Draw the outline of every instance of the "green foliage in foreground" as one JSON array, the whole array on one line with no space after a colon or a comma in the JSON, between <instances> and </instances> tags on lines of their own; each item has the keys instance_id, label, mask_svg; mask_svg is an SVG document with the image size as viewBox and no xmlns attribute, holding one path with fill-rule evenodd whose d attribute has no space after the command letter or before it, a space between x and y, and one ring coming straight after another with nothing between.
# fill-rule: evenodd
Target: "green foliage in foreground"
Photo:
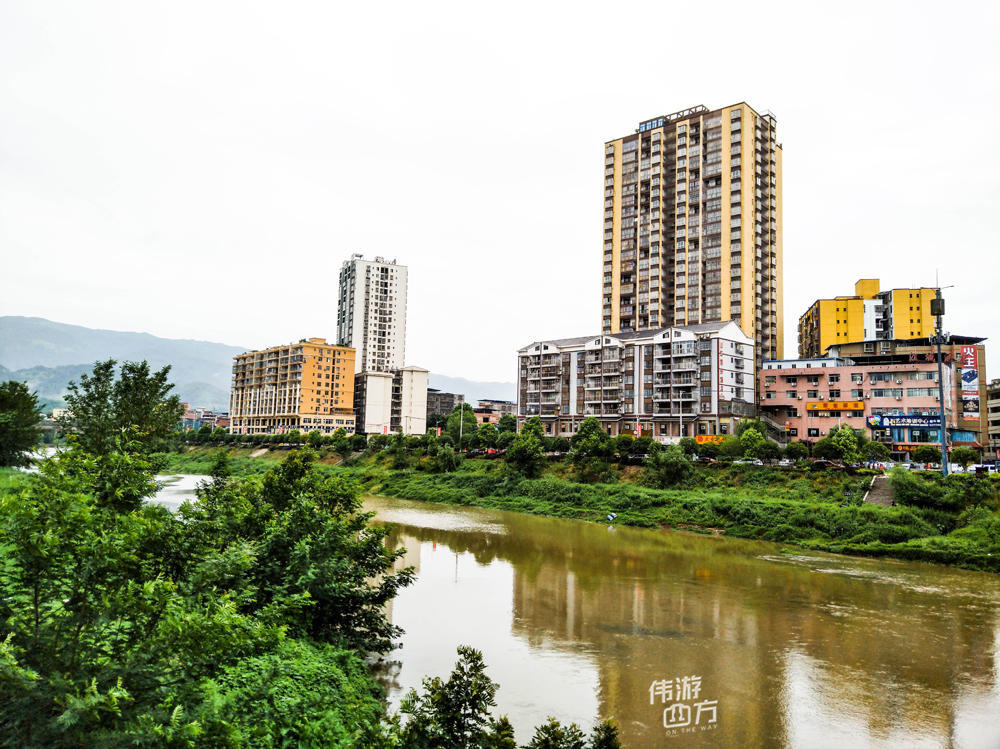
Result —
<instances>
[{"instance_id":1,"label":"green foliage in foreground","mask_svg":"<svg viewBox=\"0 0 1000 749\"><path fill-rule=\"evenodd\" d=\"M384 550L385 529L367 525L370 516L359 512L358 487L342 476L326 476L312 469L310 454L294 454L260 480L230 482L223 471L176 515L139 501L153 491L149 463L128 438L119 438L115 450L97 458L76 447L41 465L40 472L0 498L0 744L8 746L232 746L327 745L331 738L355 744L379 710L378 692L352 649L386 651L397 631L384 617L384 604L411 579L412 571L390 572L399 554ZM314 694L314 686L322 683L327 692Z\"/></svg>"},{"instance_id":2,"label":"green foliage in foreground","mask_svg":"<svg viewBox=\"0 0 1000 749\"><path fill-rule=\"evenodd\" d=\"M458 648L459 660L447 681L437 677L423 679L423 693L412 689L401 702L400 715L394 716L383 729L380 738L372 741L372 747L404 747L408 749L516 749L512 726L506 717L492 718L488 710L496 705L495 696L500 686L486 674L481 652L462 645ZM526 749L620 749L617 729L611 721L605 721L597 725L588 739L575 723L564 727L555 718L538 727ZM405 723L400 719L406 715Z\"/></svg>"},{"instance_id":3,"label":"green foliage in foreground","mask_svg":"<svg viewBox=\"0 0 1000 749\"><path fill-rule=\"evenodd\" d=\"M41 436L40 422L42 410L36 394L30 391L26 384L11 380L0 384L0 467L25 467L31 464L29 453L39 443Z\"/></svg>"}]
</instances>

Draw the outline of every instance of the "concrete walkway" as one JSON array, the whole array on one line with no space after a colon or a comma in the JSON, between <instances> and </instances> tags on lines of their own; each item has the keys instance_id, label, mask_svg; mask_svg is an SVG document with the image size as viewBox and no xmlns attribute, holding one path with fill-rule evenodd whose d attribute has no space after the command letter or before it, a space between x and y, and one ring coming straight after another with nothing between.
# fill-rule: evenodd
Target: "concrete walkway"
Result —
<instances>
[{"instance_id":1,"label":"concrete walkway","mask_svg":"<svg viewBox=\"0 0 1000 749\"><path fill-rule=\"evenodd\" d=\"M866 494L863 501L869 503L885 506L894 506L894 491L887 476L874 476L869 490Z\"/></svg>"}]
</instances>

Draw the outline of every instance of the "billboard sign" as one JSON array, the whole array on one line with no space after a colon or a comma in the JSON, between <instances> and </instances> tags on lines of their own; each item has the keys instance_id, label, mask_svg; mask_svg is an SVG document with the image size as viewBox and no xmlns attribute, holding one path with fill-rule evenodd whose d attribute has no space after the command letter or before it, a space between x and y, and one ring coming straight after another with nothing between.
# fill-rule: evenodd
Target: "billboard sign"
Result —
<instances>
[{"instance_id":1,"label":"billboard sign","mask_svg":"<svg viewBox=\"0 0 1000 749\"><path fill-rule=\"evenodd\" d=\"M844 410L851 411L859 411L864 410L864 405L863 401L808 401L806 404L806 411L840 411Z\"/></svg>"},{"instance_id":2,"label":"billboard sign","mask_svg":"<svg viewBox=\"0 0 1000 749\"><path fill-rule=\"evenodd\" d=\"M938 428L941 424L941 416L910 415L874 415L867 418L867 425L871 428L875 429L882 428L904 428L908 427L919 428Z\"/></svg>"},{"instance_id":3,"label":"billboard sign","mask_svg":"<svg viewBox=\"0 0 1000 749\"><path fill-rule=\"evenodd\" d=\"M978 354L976 345L962 345L961 350L960 360L961 366L960 386L961 390L961 398L960 417L966 419L980 419L980 404Z\"/></svg>"}]
</instances>

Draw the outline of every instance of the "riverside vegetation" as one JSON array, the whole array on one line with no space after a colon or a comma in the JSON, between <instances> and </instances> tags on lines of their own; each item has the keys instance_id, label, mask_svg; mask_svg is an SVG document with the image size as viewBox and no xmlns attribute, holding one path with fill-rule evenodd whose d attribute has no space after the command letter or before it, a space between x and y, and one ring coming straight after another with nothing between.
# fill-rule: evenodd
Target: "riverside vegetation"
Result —
<instances>
[{"instance_id":1,"label":"riverside vegetation","mask_svg":"<svg viewBox=\"0 0 1000 749\"><path fill-rule=\"evenodd\" d=\"M471 647L459 648L457 667L447 679L428 679L403 700L399 714L389 715L365 659L389 652L399 632L385 617L385 605L413 578L412 568L394 569L404 551L386 549L387 528L370 524L371 514L362 512L358 484L350 474L320 470L313 451L290 451L257 476L234 477L225 456L216 456L196 497L174 513L146 501L157 490L153 473L167 461L148 452L162 440L140 427L160 422L169 386L143 406L125 390L148 391L160 381L145 368L128 368L131 384L116 387L109 366L94 372L106 375L105 402L116 407L76 411L68 448L40 463L36 474L2 471L0 481L0 745L24 747L133 746L166 747L517 747L509 721L490 715L498 685L487 676L481 655ZM553 719L537 728L528 748L593 749L619 747L615 726L605 721L588 734Z\"/></svg>"},{"instance_id":2,"label":"riverside vegetation","mask_svg":"<svg viewBox=\"0 0 1000 749\"><path fill-rule=\"evenodd\" d=\"M943 480L936 472L910 472L898 467L889 472L897 503L889 508L862 502L875 471L807 462L810 452L834 459L878 459L885 446L868 442L850 429L839 430L813 445L793 442L786 450L791 466L726 463L725 458L766 456L772 460L781 455L752 420L721 445L697 445L693 439L662 448L648 438L608 437L595 420L586 420L571 440L543 437L538 420L529 420L519 435L492 427L462 439L472 458L454 451L452 436L373 436L370 440L342 435L314 440L326 470L353 476L368 492L423 501L487 507L602 522L613 512L617 523L653 528L664 527L758 539L841 553L915 560L1000 572L1000 480L956 473ZM223 447L185 447L165 457L174 471L202 473L219 450L230 450L243 471L257 472L281 454L286 436L255 439L256 446L271 445L262 459L228 436ZM696 452L705 458L721 457L718 463L693 462ZM504 450L503 460L480 453L496 448Z\"/></svg>"}]
</instances>

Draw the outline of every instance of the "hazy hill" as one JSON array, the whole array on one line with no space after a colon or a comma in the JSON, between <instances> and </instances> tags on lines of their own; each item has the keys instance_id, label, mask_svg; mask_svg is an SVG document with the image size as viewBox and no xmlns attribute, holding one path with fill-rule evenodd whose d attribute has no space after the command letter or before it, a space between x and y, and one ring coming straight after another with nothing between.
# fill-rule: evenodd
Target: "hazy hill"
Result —
<instances>
[{"instance_id":1,"label":"hazy hill","mask_svg":"<svg viewBox=\"0 0 1000 749\"><path fill-rule=\"evenodd\" d=\"M168 339L142 333L99 330L49 321L41 318L0 316L0 365L11 371L2 377L26 381L51 405L59 405L67 383L90 371L94 362L111 358L121 361L148 361L154 370L171 364L171 379L175 384L175 392L184 400L199 406L227 409L233 355L244 352L247 348L203 341Z\"/></svg>"},{"instance_id":2,"label":"hazy hill","mask_svg":"<svg viewBox=\"0 0 1000 749\"><path fill-rule=\"evenodd\" d=\"M474 406L479 399L493 399L515 401L515 383L509 382L495 382L473 381L467 379L429 373L429 387L435 388L445 392L456 393L465 395L465 401Z\"/></svg>"},{"instance_id":3,"label":"hazy hill","mask_svg":"<svg viewBox=\"0 0 1000 749\"><path fill-rule=\"evenodd\" d=\"M179 397L195 406L227 409L233 356L248 349L204 341L161 338L150 334L91 329L32 317L0 316L0 380L14 379L27 382L49 406L60 406L68 382L91 370L94 362L111 358L121 361L148 361L155 370L168 364L172 365L171 378ZM514 400L514 383L474 381L430 373L429 386L448 392L463 393L470 404L481 398Z\"/></svg>"}]
</instances>

